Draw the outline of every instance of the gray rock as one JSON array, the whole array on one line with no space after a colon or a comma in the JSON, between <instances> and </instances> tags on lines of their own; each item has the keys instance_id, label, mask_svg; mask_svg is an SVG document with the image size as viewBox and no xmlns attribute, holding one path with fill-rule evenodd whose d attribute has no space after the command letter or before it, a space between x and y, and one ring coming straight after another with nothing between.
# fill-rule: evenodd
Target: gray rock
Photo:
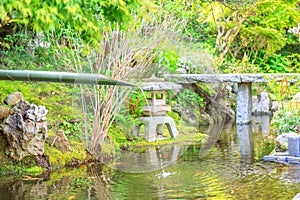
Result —
<instances>
[{"instance_id":1,"label":"gray rock","mask_svg":"<svg viewBox=\"0 0 300 200\"><path fill-rule=\"evenodd\" d=\"M180 74L186 74L187 73L186 69L182 68L178 68L175 72L175 73Z\"/></svg>"},{"instance_id":2,"label":"gray rock","mask_svg":"<svg viewBox=\"0 0 300 200\"><path fill-rule=\"evenodd\" d=\"M269 109L273 112L276 112L279 108L279 103L276 101L272 101L271 108Z\"/></svg>"},{"instance_id":3,"label":"gray rock","mask_svg":"<svg viewBox=\"0 0 300 200\"><path fill-rule=\"evenodd\" d=\"M35 121L46 121L46 115L48 112L48 110L43 106L39 106L32 104L30 105L30 109L26 111L26 114L25 114L27 118L32 120Z\"/></svg>"},{"instance_id":4,"label":"gray rock","mask_svg":"<svg viewBox=\"0 0 300 200\"><path fill-rule=\"evenodd\" d=\"M259 102L258 101L258 97L256 96L252 96L252 113L256 113L258 109Z\"/></svg>"},{"instance_id":5,"label":"gray rock","mask_svg":"<svg viewBox=\"0 0 300 200\"><path fill-rule=\"evenodd\" d=\"M280 135L275 139L275 151L278 152L286 152L288 149L288 137L291 136L298 136L298 134L294 133L284 133Z\"/></svg>"},{"instance_id":6,"label":"gray rock","mask_svg":"<svg viewBox=\"0 0 300 200\"><path fill-rule=\"evenodd\" d=\"M7 153L15 160L20 160L28 155L42 156L44 153L44 145L45 141L48 136L48 132L46 119L47 109L42 106L37 106L33 104L30 105L27 101L19 101L10 111L9 115L6 117L0 125L2 127L3 133L9 145L7 149Z\"/></svg>"},{"instance_id":7,"label":"gray rock","mask_svg":"<svg viewBox=\"0 0 300 200\"><path fill-rule=\"evenodd\" d=\"M21 92L17 92L13 93L9 95L4 99L4 103L8 105L14 106L15 105L21 101L23 100L23 96Z\"/></svg>"},{"instance_id":8,"label":"gray rock","mask_svg":"<svg viewBox=\"0 0 300 200\"><path fill-rule=\"evenodd\" d=\"M67 137L65 135L63 130L58 130L55 136L49 137L47 138L46 143L47 143L51 146L52 146L56 148L62 152L64 153L71 150L71 146L69 141Z\"/></svg>"},{"instance_id":9,"label":"gray rock","mask_svg":"<svg viewBox=\"0 0 300 200\"><path fill-rule=\"evenodd\" d=\"M270 107L271 103L268 92L262 92L260 95L260 112L263 113L269 113L270 111Z\"/></svg>"},{"instance_id":10,"label":"gray rock","mask_svg":"<svg viewBox=\"0 0 300 200\"><path fill-rule=\"evenodd\" d=\"M271 107L271 102L269 97L268 92L262 92L261 94L257 96L253 96L252 99L252 113L257 114L268 114L272 111L270 109Z\"/></svg>"}]
</instances>

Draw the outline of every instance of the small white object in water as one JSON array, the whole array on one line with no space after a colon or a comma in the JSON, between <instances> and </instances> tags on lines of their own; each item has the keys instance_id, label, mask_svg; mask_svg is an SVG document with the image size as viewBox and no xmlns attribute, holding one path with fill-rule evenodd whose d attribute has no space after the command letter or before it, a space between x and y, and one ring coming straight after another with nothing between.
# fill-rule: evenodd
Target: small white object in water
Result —
<instances>
[{"instance_id":1,"label":"small white object in water","mask_svg":"<svg viewBox=\"0 0 300 200\"><path fill-rule=\"evenodd\" d=\"M164 178L168 177L173 174L176 174L176 172L167 172L163 171L161 174L157 174L155 175L159 178Z\"/></svg>"}]
</instances>

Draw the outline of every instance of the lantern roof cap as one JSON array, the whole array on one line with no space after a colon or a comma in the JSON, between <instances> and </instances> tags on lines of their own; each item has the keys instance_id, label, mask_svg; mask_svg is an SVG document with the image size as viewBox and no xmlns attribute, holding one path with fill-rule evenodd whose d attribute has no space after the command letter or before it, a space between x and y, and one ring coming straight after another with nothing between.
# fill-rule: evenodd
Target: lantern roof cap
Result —
<instances>
[{"instance_id":1,"label":"lantern roof cap","mask_svg":"<svg viewBox=\"0 0 300 200\"><path fill-rule=\"evenodd\" d=\"M149 78L144 80L146 81L141 85L141 89L145 91L151 91L168 90L172 90L181 89L182 87L181 85L171 82L167 82L163 79L165 78L158 78L153 75Z\"/></svg>"}]
</instances>

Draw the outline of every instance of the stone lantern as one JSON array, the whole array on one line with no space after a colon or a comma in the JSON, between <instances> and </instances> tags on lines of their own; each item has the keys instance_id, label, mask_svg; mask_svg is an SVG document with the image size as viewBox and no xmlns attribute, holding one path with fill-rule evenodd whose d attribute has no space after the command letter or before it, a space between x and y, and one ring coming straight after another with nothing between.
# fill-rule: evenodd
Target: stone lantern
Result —
<instances>
[{"instance_id":1,"label":"stone lantern","mask_svg":"<svg viewBox=\"0 0 300 200\"><path fill-rule=\"evenodd\" d=\"M145 133L144 138L149 142L154 141L159 139L159 136L163 136L163 129L164 125L166 125L171 136L171 137L175 138L179 135L174 121L172 117L167 116L167 112L171 110L171 106L166 104L166 90L181 89L181 85L169 82L165 82L163 78L157 78L153 76L151 78L147 79L145 83L142 83L141 90L150 92L150 96L147 99L146 106L142 107L143 115L139 120L145 127ZM140 129L140 125L134 127L132 131L132 135L136 136L140 136L139 133Z\"/></svg>"}]
</instances>

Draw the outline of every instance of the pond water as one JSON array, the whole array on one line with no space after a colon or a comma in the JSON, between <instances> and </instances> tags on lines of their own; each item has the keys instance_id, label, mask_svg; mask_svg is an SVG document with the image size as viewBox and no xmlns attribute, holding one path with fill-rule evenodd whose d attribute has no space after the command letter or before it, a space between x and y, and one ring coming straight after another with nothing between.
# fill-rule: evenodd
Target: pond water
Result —
<instances>
[{"instance_id":1,"label":"pond water","mask_svg":"<svg viewBox=\"0 0 300 200\"><path fill-rule=\"evenodd\" d=\"M267 154L272 150L274 136L263 125L255 123L254 126L229 126L220 131L211 130L205 144L201 146L197 145L176 145L144 149L141 153L122 152L113 162L105 165L93 164L75 169L60 169L50 174L42 174L39 180L21 180L12 176L3 177L0 181L0 199L109 199L119 200L124 199L293 199L300 191L300 166L265 162L261 160L263 155Z\"/></svg>"}]
</instances>

